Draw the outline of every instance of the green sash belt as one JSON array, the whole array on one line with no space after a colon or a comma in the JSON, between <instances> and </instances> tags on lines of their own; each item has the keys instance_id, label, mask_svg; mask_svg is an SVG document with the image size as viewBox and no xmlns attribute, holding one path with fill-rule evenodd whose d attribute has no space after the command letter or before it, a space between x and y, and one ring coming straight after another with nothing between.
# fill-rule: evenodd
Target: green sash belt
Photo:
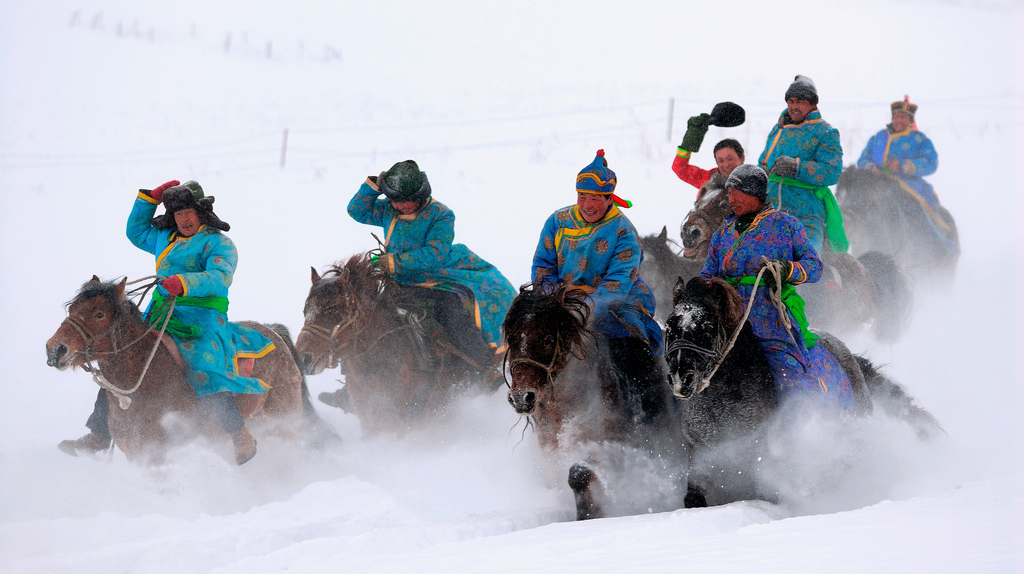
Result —
<instances>
[{"instance_id":1,"label":"green sash belt","mask_svg":"<svg viewBox=\"0 0 1024 574\"><path fill-rule=\"evenodd\" d=\"M800 329L806 348L810 349L817 344L818 336L809 330L808 323L804 310L805 302L797 292L794 285L787 283L783 283L781 290L781 300L794 317ZM726 282L734 286L739 284L746 285L754 285L757 279L756 275L750 275L741 277L733 277L725 278ZM762 281L762 287L766 287Z\"/></svg>"},{"instance_id":2,"label":"green sash belt","mask_svg":"<svg viewBox=\"0 0 1024 574\"><path fill-rule=\"evenodd\" d=\"M178 296L175 302L175 306L189 306L206 308L216 310L223 314L227 313L229 302L227 297L212 296L208 297L188 297ZM168 298L155 290L152 295L152 299L148 321L153 328L158 329L163 325L169 305L167 303ZM203 330L197 325L188 325L173 315L167 323L166 332L180 339L191 339L199 337Z\"/></svg>"},{"instance_id":3,"label":"green sash belt","mask_svg":"<svg viewBox=\"0 0 1024 574\"><path fill-rule=\"evenodd\" d=\"M837 202L828 186L816 186L799 181L792 178L783 178L774 174L769 176L769 181L775 183L781 182L785 185L811 190L822 203L825 209L826 229L826 235L834 253L846 253L849 248L849 242L845 233L842 214Z\"/></svg>"}]
</instances>

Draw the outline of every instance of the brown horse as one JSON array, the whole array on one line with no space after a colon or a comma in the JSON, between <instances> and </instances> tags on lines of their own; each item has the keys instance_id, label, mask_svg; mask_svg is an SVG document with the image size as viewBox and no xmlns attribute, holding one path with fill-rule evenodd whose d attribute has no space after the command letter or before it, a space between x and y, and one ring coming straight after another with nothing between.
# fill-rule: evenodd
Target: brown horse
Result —
<instances>
[{"instance_id":1,"label":"brown horse","mask_svg":"<svg viewBox=\"0 0 1024 574\"><path fill-rule=\"evenodd\" d=\"M508 394L509 404L535 428L540 446L553 459L572 461L568 479L576 500L577 520L656 509L665 510L682 507L685 490L685 448L664 368L653 376L626 376L613 364L607 339L589 330L587 297L582 290L559 288L551 293L540 287L524 286L511 305L502 327L509 348L506 356L512 380Z\"/></svg>"},{"instance_id":2,"label":"brown horse","mask_svg":"<svg viewBox=\"0 0 1024 574\"><path fill-rule=\"evenodd\" d=\"M824 267L824 275L819 282L805 284L797 288L808 304L805 311L813 327L836 332L854 332L865 327L880 341L889 342L897 340L905 330L913 299L909 280L893 256L873 251L862 254L856 259L848 254L836 254L827 248L820 254ZM711 189L700 197L681 225L680 233L683 241L683 255L686 260L705 262L712 237L732 212L726 189ZM671 300L671 286L668 294L662 293L659 297ZM680 275L684 281L693 276Z\"/></svg>"},{"instance_id":3,"label":"brown horse","mask_svg":"<svg viewBox=\"0 0 1024 574\"><path fill-rule=\"evenodd\" d=\"M75 298L67 304L67 317L46 344L47 364L60 370L80 367L92 373L95 380L106 388L110 405L108 423L113 442L132 460L146 459L157 464L173 444L183 442L197 432L223 441L229 438L210 414L202 412L195 392L186 381L183 366L174 341L166 334L161 341L158 333L145 322L139 309L125 294L126 279L117 283L102 282L95 276L82 286ZM235 399L244 418L249 419L259 415L267 421L268 431L290 438L296 430L324 432L325 428L319 420L309 400L304 378L298 367L290 337L283 326L245 322L272 340L276 349L252 363L252 376L267 382L272 387L263 394L236 394ZM177 426L169 429L172 420Z\"/></svg>"},{"instance_id":4,"label":"brown horse","mask_svg":"<svg viewBox=\"0 0 1024 574\"><path fill-rule=\"evenodd\" d=\"M296 342L301 364L306 375L316 375L324 370L341 366L351 408L359 419L363 431L372 434L382 432L400 433L444 413L452 398L483 384L477 368L456 349L416 295L417 288L400 285L386 273L372 266L367 254L356 254L343 265L334 265L322 276L311 268L312 285L304 307L305 323Z\"/></svg>"}]
</instances>

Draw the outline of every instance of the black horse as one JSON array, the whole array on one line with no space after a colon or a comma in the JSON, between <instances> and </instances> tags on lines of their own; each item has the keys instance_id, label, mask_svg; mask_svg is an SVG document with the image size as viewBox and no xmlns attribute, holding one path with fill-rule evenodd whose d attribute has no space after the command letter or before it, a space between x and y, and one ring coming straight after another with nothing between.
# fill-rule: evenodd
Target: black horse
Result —
<instances>
[{"instance_id":1,"label":"black horse","mask_svg":"<svg viewBox=\"0 0 1024 574\"><path fill-rule=\"evenodd\" d=\"M895 177L884 173L876 174L870 170L850 166L843 173L837 185L836 197L844 216L844 224L854 254L859 255L873 250L892 256L915 277L948 283L952 279L960 252L958 233L955 222L949 212L941 205L935 208L917 197L915 192Z\"/></svg>"},{"instance_id":2,"label":"black horse","mask_svg":"<svg viewBox=\"0 0 1024 574\"><path fill-rule=\"evenodd\" d=\"M666 325L666 355L675 395L683 399L683 429L691 449L689 488L686 503L688 507L750 499L776 501L779 497L776 480L763 480L763 474L772 463L771 435L786 423L774 416L781 411L771 370L748 322L742 324L744 301L733 288L723 281L695 278L685 283L681 280L676 284L674 310ZM916 406L899 385L884 376L867 359L852 354L842 342L826 333L820 333L819 343L836 357L851 381L855 398L853 414L866 416L878 405L886 415L904 419L922 436L931 436L943 431L931 415ZM739 332L731 349L727 343L738 327Z\"/></svg>"},{"instance_id":3,"label":"black horse","mask_svg":"<svg viewBox=\"0 0 1024 574\"><path fill-rule=\"evenodd\" d=\"M575 496L578 520L650 510L671 510L682 506L685 486L685 451L678 417L666 379L665 363L659 356L653 364L631 366L649 368L648 372L628 367L630 360L636 361L637 349L626 349L589 329L587 295L581 290L562 287L552 290L525 285L511 305L503 324L511 382L508 394L509 404L535 427L540 446L551 459L572 461L568 479ZM626 363L631 376L618 370Z\"/></svg>"}]
</instances>

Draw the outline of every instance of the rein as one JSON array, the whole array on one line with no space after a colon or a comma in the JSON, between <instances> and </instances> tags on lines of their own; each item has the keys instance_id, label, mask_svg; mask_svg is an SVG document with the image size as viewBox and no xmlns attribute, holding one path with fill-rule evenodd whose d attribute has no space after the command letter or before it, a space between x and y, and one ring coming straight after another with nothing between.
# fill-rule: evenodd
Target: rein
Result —
<instances>
[{"instance_id":1,"label":"rein","mask_svg":"<svg viewBox=\"0 0 1024 574\"><path fill-rule=\"evenodd\" d=\"M776 279L776 284L780 285L780 272L778 264L762 256L763 266L757 275L743 315L726 344L721 346L721 337L725 329L719 328L720 335L716 340L715 349L707 349L682 341L677 341L670 345L669 352L675 352L681 350L691 350L706 357L718 357L706 374L702 376L694 394L699 394L710 386L710 382L712 378L723 363L728 354L732 349L750 314L757 290L761 283L761 279L766 271L770 270ZM774 297L773 302L785 322L789 325L788 318L785 313L785 308L780 302L776 302Z\"/></svg>"},{"instance_id":2,"label":"rein","mask_svg":"<svg viewBox=\"0 0 1024 574\"><path fill-rule=\"evenodd\" d=\"M508 360L508 355L511 350L506 351L503 361L503 378L504 376L504 365L507 361L509 374L514 378L514 371L517 366L524 364L538 368L545 372L547 383L554 385L555 371L555 365L559 360L561 349L561 338L560 334L556 334L556 340L555 349L550 362L546 365L528 357L521 357ZM507 386L511 387L507 379L505 381Z\"/></svg>"}]
</instances>

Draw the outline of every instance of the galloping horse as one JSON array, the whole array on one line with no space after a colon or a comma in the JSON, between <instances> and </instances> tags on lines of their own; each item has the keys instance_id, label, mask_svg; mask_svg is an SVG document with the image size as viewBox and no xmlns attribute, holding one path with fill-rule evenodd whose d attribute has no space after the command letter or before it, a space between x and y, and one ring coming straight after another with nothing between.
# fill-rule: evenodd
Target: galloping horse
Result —
<instances>
[{"instance_id":1,"label":"galloping horse","mask_svg":"<svg viewBox=\"0 0 1024 574\"><path fill-rule=\"evenodd\" d=\"M644 251L644 257L640 267L640 273L656 298L655 319L663 324L672 308L672 289L677 279L681 277L686 279L696 276L703 267L703 259L685 257L685 247L682 256L673 249L667 236L667 228L665 226L658 235L649 235L640 237L640 243Z\"/></svg>"},{"instance_id":2,"label":"galloping horse","mask_svg":"<svg viewBox=\"0 0 1024 574\"><path fill-rule=\"evenodd\" d=\"M183 429L167 427L172 421L181 424L186 433L198 432L214 438L228 438L214 418L201 411L196 393L186 381L181 357L172 338L147 325L137 305L125 296L126 279L117 283L101 281L94 275L67 305L67 317L46 344L47 364L60 370L80 367L92 373L95 380L105 388L110 402L108 418L110 432L114 442L131 461L145 458L159 463L170 446L187 438L175 435ZM318 418L309 400L304 378L298 367L290 336L283 326L244 322L272 340L277 349L251 363L251 376L267 382L271 388L262 394L236 394L235 399L244 418L262 415L273 425L272 431L289 438L296 429L309 433L331 433ZM321 434L313 440L326 437Z\"/></svg>"},{"instance_id":3,"label":"galloping horse","mask_svg":"<svg viewBox=\"0 0 1024 574\"><path fill-rule=\"evenodd\" d=\"M687 506L701 506L750 499L778 500L777 483L764 479L765 468L770 466L773 458L772 434L779 431L779 425L793 424L792 416L776 417L782 407L777 399L776 388L770 367L754 336L749 323L743 322L744 301L731 286L719 279L708 281L698 277L676 285L674 310L665 327L667 356L674 394L683 400L683 428L691 448L690 479ZM930 414L914 405L912 400L898 384L885 377L865 358L853 355L842 342L827 333L820 332L819 344L835 356L851 382L854 399L851 415L867 415L877 406L888 416L907 421L922 438L943 433L941 426Z\"/></svg>"},{"instance_id":4,"label":"galloping horse","mask_svg":"<svg viewBox=\"0 0 1024 574\"><path fill-rule=\"evenodd\" d=\"M955 222L949 212L941 205L934 209L911 188L902 183L897 177L851 166L844 171L837 185L836 197L844 216L845 227L854 253L859 255L869 251L877 251L893 257L914 276L948 281L952 279L960 252L958 233Z\"/></svg>"},{"instance_id":5,"label":"galloping horse","mask_svg":"<svg viewBox=\"0 0 1024 574\"><path fill-rule=\"evenodd\" d=\"M506 357L512 379L507 398L514 410L534 425L541 448L551 457L572 462L568 480L575 497L578 520L653 508L664 510L681 507L685 485L685 448L667 384L660 383L651 388L617 371L610 358L607 340L587 328L589 311L584 291L562 287L549 292L542 287L524 286L511 305L502 327L508 346ZM665 381L664 372L654 379ZM638 473L634 478L627 478L630 472Z\"/></svg>"},{"instance_id":6,"label":"galloping horse","mask_svg":"<svg viewBox=\"0 0 1024 574\"><path fill-rule=\"evenodd\" d=\"M892 342L899 338L906 326L912 302L912 294L908 280L893 257L874 251L861 254L856 260L845 254L836 254L827 249L820 256L826 269L821 282L799 285L798 290L807 302L806 312L812 325L823 329L843 332L854 331L868 324L872 334L881 341ZM683 257L688 261L699 261L700 265L692 275L680 275L684 280L699 274L708 253L711 238L731 212L726 189L709 189L697 202L682 223L680 232L683 242ZM667 298L671 296L662 293L660 297Z\"/></svg>"},{"instance_id":7,"label":"galloping horse","mask_svg":"<svg viewBox=\"0 0 1024 574\"><path fill-rule=\"evenodd\" d=\"M351 406L365 433L372 434L382 432L400 433L430 418L444 414L446 405L456 396L482 383L477 372L452 345L439 325L427 326L431 320L413 287L401 286L385 272L375 269L367 254L356 254L343 265L333 265L323 276L311 268L312 285L304 306L305 323L296 342L302 368L308 376L341 365Z\"/></svg>"}]
</instances>

